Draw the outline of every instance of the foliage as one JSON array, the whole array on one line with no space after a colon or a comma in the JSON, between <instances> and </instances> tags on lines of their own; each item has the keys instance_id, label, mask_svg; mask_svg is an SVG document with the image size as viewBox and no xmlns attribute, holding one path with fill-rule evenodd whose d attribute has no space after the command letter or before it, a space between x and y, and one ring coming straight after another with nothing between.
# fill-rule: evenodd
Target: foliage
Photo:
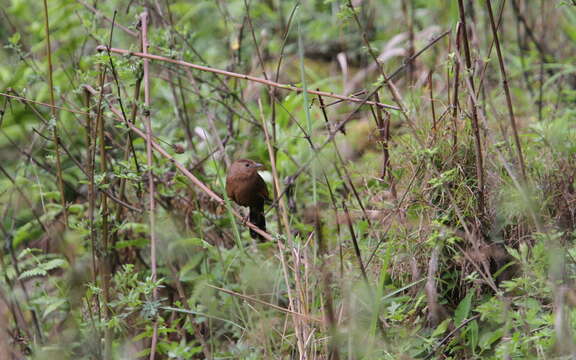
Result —
<instances>
[{"instance_id":1,"label":"foliage","mask_svg":"<svg viewBox=\"0 0 576 360\"><path fill-rule=\"evenodd\" d=\"M148 358L198 359L202 358L281 359L506 359L517 358L562 359L576 355L575 179L576 175L575 78L576 5L571 1L507 1L498 34L507 77L503 82L485 1L466 1L467 38L458 33L459 1L286 1L272 0L188 1L48 1L51 56L47 56L44 1L0 0L0 93L0 235L0 358ZM242 211L225 196L226 168L235 158L251 158L267 165L263 175L275 200L265 213L272 242L252 241ZM171 60L151 60L148 74L140 56L141 13L148 13L148 52ZM149 160L146 139L129 127L145 130L148 114L155 150ZM381 102L395 108L359 105L358 99ZM466 66L465 39L470 43L472 71ZM133 52L127 55L96 47L104 45ZM507 104L504 83L510 87L512 109ZM491 1L498 18L502 1ZM518 134L518 144L510 118L511 109ZM518 146L527 170L523 178ZM241 74L234 78L213 69ZM321 97L303 90L326 91ZM51 90L57 107L51 112ZM259 84L243 75L264 79ZM479 129L472 124L477 112Z\"/></svg>"}]
</instances>

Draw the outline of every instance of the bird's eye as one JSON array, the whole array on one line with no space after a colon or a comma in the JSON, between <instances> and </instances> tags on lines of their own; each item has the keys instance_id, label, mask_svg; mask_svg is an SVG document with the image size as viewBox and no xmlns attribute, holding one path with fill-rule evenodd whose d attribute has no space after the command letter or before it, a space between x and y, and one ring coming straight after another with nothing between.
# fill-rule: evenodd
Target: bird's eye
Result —
<instances>
[{"instance_id":1,"label":"bird's eye","mask_svg":"<svg viewBox=\"0 0 576 360\"><path fill-rule=\"evenodd\" d=\"M244 165L247 167L249 167L249 164L247 163Z\"/></svg>"}]
</instances>

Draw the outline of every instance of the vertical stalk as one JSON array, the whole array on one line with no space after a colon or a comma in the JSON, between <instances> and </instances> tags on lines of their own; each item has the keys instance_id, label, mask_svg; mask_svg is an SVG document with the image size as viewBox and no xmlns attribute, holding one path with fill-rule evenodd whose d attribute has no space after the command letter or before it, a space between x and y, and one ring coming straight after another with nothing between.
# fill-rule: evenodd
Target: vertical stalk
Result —
<instances>
[{"instance_id":1,"label":"vertical stalk","mask_svg":"<svg viewBox=\"0 0 576 360\"><path fill-rule=\"evenodd\" d=\"M102 274L102 291L104 299L104 320L105 324L104 343L104 359L108 360L112 358L111 354L112 344L112 333L110 328L107 323L111 317L111 312L109 307L110 299L110 281L111 281L109 237L108 219L109 211L106 196L102 195L101 200L102 231L101 238L102 247L99 253L100 258L99 261ZM106 68L100 73L100 95L97 110L96 125L99 141L100 163L100 170L103 175L102 186L105 188L108 182L107 169L107 157L106 152L104 128L103 109L102 105L104 96L104 87L106 75Z\"/></svg>"},{"instance_id":2,"label":"vertical stalk","mask_svg":"<svg viewBox=\"0 0 576 360\"><path fill-rule=\"evenodd\" d=\"M456 154L457 146L458 123L457 119L458 113L458 100L459 86L460 66L460 62L455 60L454 65L454 89L452 103L452 123L453 129L452 136L453 140L452 149L452 155ZM459 22L456 28L456 38L455 40L456 50L459 54L460 50L460 37L462 24Z\"/></svg>"},{"instance_id":3,"label":"vertical stalk","mask_svg":"<svg viewBox=\"0 0 576 360\"><path fill-rule=\"evenodd\" d=\"M524 161L520 142L515 119L510 91L508 83L507 75L501 51L497 28L494 19L490 0L486 0L486 4L489 15L491 26L497 53L502 80L502 84L505 93L509 117L510 123L512 128L518 159L523 181L526 181L526 174Z\"/></svg>"},{"instance_id":4,"label":"vertical stalk","mask_svg":"<svg viewBox=\"0 0 576 360\"><path fill-rule=\"evenodd\" d=\"M349 213L348 209L344 200L342 200L342 207L344 211L346 217L346 221L348 226L356 257L364 280L369 288L370 285L368 280L366 270L362 258L360 250L356 236L353 227L352 220Z\"/></svg>"},{"instance_id":5,"label":"vertical stalk","mask_svg":"<svg viewBox=\"0 0 576 360\"><path fill-rule=\"evenodd\" d=\"M414 7L413 0L403 0L401 6L402 4L402 9L408 29L408 48L406 58L410 58L414 55L415 51L414 41L415 41L413 21L414 23ZM410 62L408 65L408 86L412 86L414 82L414 68L415 70L414 62Z\"/></svg>"},{"instance_id":6,"label":"vertical stalk","mask_svg":"<svg viewBox=\"0 0 576 360\"><path fill-rule=\"evenodd\" d=\"M321 291L322 293L324 316L326 320L327 330L330 335L330 340L328 344L328 360L339 360L340 358L338 344L338 338L337 323L334 308L334 303L331 288L333 282L332 279L332 275L326 263L326 259L330 256L323 236L322 227L322 223L318 209L314 207L314 222L315 234L317 239L318 249L318 253L320 261L319 267L320 271L320 279L322 287ZM326 186L329 186L328 181Z\"/></svg>"},{"instance_id":7,"label":"vertical stalk","mask_svg":"<svg viewBox=\"0 0 576 360\"><path fill-rule=\"evenodd\" d=\"M300 67L302 86L303 90L302 94L303 98L303 105L306 116L307 124L307 133L312 137L312 121L310 115L310 109L308 96L307 83L305 76L304 53L304 47L302 39L301 24L301 19L299 15L298 20L298 47L299 51ZM311 172L312 181L313 199L313 203L315 207L317 204L317 195L316 172L316 167L312 165ZM313 148L312 151L316 151Z\"/></svg>"},{"instance_id":8,"label":"vertical stalk","mask_svg":"<svg viewBox=\"0 0 576 360\"><path fill-rule=\"evenodd\" d=\"M433 83L432 78L433 70L430 70L428 77L429 91L429 98L432 114L432 121L433 139L436 139L437 126L437 122L436 117L433 93Z\"/></svg>"},{"instance_id":9,"label":"vertical stalk","mask_svg":"<svg viewBox=\"0 0 576 360\"><path fill-rule=\"evenodd\" d=\"M476 166L476 172L478 184L477 200L480 217L483 217L485 211L484 180L484 171L481 136L478 119L478 114L477 109L471 98L469 102L470 103L472 115L472 124L475 142ZM461 23L462 39L464 47L466 69L473 93L469 95L472 99L475 93L474 82L474 73L472 65L467 30L466 18L464 9L463 0L458 0L460 19Z\"/></svg>"},{"instance_id":10,"label":"vertical stalk","mask_svg":"<svg viewBox=\"0 0 576 360\"><path fill-rule=\"evenodd\" d=\"M152 137L152 129L150 115L150 94L149 71L149 59L143 58L144 104L144 121L146 129L146 142L147 158L148 176L149 198L149 217L150 231L151 253L151 278L152 282L156 282L157 278L157 262L156 247L155 224L155 190L153 168ZM148 14L145 12L140 15L141 35L141 42L142 51L145 55L148 50L147 32ZM155 360L158 334L158 323L155 318L154 324L151 348L149 359ZM158 294L156 286L153 290L153 298L156 302Z\"/></svg>"},{"instance_id":11,"label":"vertical stalk","mask_svg":"<svg viewBox=\"0 0 576 360\"><path fill-rule=\"evenodd\" d=\"M85 89L87 116L86 114L87 142L88 151L87 158L88 194L88 201L89 205L88 210L89 235L91 247L92 267L92 281L95 287L97 284L97 260L98 256L97 254L96 231L94 224L94 215L96 203L95 182L94 174L95 168L95 156L97 139L96 132L92 123L92 116L90 116L91 93ZM98 316L98 320L102 321L100 302L98 296L95 296L96 309ZM97 349L99 356L101 356L101 348Z\"/></svg>"},{"instance_id":12,"label":"vertical stalk","mask_svg":"<svg viewBox=\"0 0 576 360\"><path fill-rule=\"evenodd\" d=\"M390 168L389 170L390 164L389 148L390 132L390 115L386 112L386 116L382 116L384 110L380 107L374 107L374 111L376 115L376 119L378 124L379 134L379 139L382 143L382 167L380 177L381 180L384 181L388 172L390 180L390 184L392 188L392 176ZM379 102L380 100L377 92L375 95L375 101Z\"/></svg>"},{"instance_id":13,"label":"vertical stalk","mask_svg":"<svg viewBox=\"0 0 576 360\"><path fill-rule=\"evenodd\" d=\"M49 25L49 20L47 0L43 1L44 6L45 24L46 44L48 63L48 74L50 95L51 115L53 119L52 130L53 140L55 145L56 159L56 172L58 185L60 193L61 203L63 211L65 228L68 228L68 214L66 204L62 174L62 166L61 162L59 137L57 123L57 116L55 104L53 80L53 71L51 55L51 47Z\"/></svg>"},{"instance_id":14,"label":"vertical stalk","mask_svg":"<svg viewBox=\"0 0 576 360\"><path fill-rule=\"evenodd\" d=\"M282 194L275 160L273 154L273 150L267 125L263 113L261 101L259 100L258 102L261 120L270 159L273 177L274 187L278 194ZM284 256L285 250L284 243L280 238L277 242L279 257L281 261L286 288L290 306L290 309L297 311L289 279L288 267ZM284 198L280 195L278 199L279 205L279 211L282 215L281 219L285 229L288 240L287 244L292 244L293 242L289 224L288 213ZM300 353L300 358L306 358L305 345L305 340L302 335L301 327L301 318L294 316L292 319L294 324L297 341L297 345Z\"/></svg>"}]
</instances>

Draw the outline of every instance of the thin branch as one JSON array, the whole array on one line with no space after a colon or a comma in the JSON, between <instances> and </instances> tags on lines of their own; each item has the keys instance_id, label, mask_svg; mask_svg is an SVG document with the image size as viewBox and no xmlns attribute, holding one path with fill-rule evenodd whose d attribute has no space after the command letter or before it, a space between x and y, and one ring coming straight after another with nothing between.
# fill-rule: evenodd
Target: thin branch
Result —
<instances>
[{"instance_id":1,"label":"thin branch","mask_svg":"<svg viewBox=\"0 0 576 360\"><path fill-rule=\"evenodd\" d=\"M0 91L0 95L6 97L15 99L20 100L26 103L31 103L48 107L77 114L82 115L88 115L88 113L81 111L62 107L41 102L36 101L22 97L1 92Z\"/></svg>"},{"instance_id":2,"label":"thin branch","mask_svg":"<svg viewBox=\"0 0 576 360\"><path fill-rule=\"evenodd\" d=\"M55 105L53 77L53 71L51 49L48 7L47 0L43 0L44 7L45 27L46 43L48 66L48 75L50 95L51 112L54 123L52 127L52 132L55 145L57 178L57 181L60 193L63 216L65 227L68 228L68 214L66 206L66 202L64 188L62 172L62 164L60 151L57 116Z\"/></svg>"},{"instance_id":3,"label":"thin branch","mask_svg":"<svg viewBox=\"0 0 576 360\"><path fill-rule=\"evenodd\" d=\"M256 298L245 295L226 289L218 287L208 284L205 285L209 287L225 293L231 295L253 302L264 305L273 309L302 318L306 320L311 321L322 323L323 321L320 319L302 314L270 303L261 300Z\"/></svg>"},{"instance_id":4,"label":"thin branch","mask_svg":"<svg viewBox=\"0 0 576 360\"><path fill-rule=\"evenodd\" d=\"M184 165L179 162L165 150L155 141L151 141L153 149L161 155L173 163L178 170L203 192L207 194L211 198L222 206L225 204L224 200L190 172ZM110 110L116 117L115 121L126 123L132 131L144 139L146 139L146 132L123 119L121 112L116 108L110 105ZM243 223L251 229L263 236L267 241L274 241L274 238L268 233L264 231L249 221L245 221L245 217L232 209L232 212L238 219L243 220ZM94 95L99 93L89 85L84 85L82 86Z\"/></svg>"},{"instance_id":5,"label":"thin branch","mask_svg":"<svg viewBox=\"0 0 576 360\"><path fill-rule=\"evenodd\" d=\"M477 198L480 217L484 217L485 209L484 178L484 161L483 157L481 137L478 119L478 114L477 107L473 105L470 99L472 118L472 125L474 134L476 161L476 174L478 183ZM464 9L463 0L458 0L462 34L462 39L464 47L465 60L466 70L468 74L468 79L472 87L473 93L469 96L472 97L475 92L474 85L474 73L472 65L471 57L468 38L466 18Z\"/></svg>"},{"instance_id":6,"label":"thin branch","mask_svg":"<svg viewBox=\"0 0 576 360\"><path fill-rule=\"evenodd\" d=\"M152 134L152 128L150 116L150 93L149 70L149 60L143 57L144 105L144 123L146 130L146 147L148 174L149 206L150 239L151 251L151 281L154 283L157 279L157 262L155 216L155 189L153 169ZM140 15L141 37L141 48L143 53L147 55L148 47L147 33L148 17L148 13L145 12ZM158 320L154 319L151 347L149 359L154 360L156 355L158 336ZM158 292L158 288L154 286L153 293L153 299L157 302Z\"/></svg>"},{"instance_id":7,"label":"thin branch","mask_svg":"<svg viewBox=\"0 0 576 360\"><path fill-rule=\"evenodd\" d=\"M455 328L447 335L440 341L439 341L435 347L424 359L425 360L432 358L436 352L440 349L441 346L445 343L455 334L463 327L473 320L475 320L480 317L480 315L476 315L463 321L460 325Z\"/></svg>"},{"instance_id":8,"label":"thin branch","mask_svg":"<svg viewBox=\"0 0 576 360\"><path fill-rule=\"evenodd\" d=\"M109 48L101 45L96 48L97 51L108 51L115 53L166 62L199 70L222 75L251 81L289 91L293 91L300 93L305 91L301 88L293 85L283 84L257 77L213 68L173 59L157 55L135 52L123 49L113 48ZM372 101L366 101L362 99L327 92L307 89L306 92L311 94L324 96L352 102L378 106L389 109L395 110L399 110L398 107L381 103L376 103Z\"/></svg>"},{"instance_id":9,"label":"thin branch","mask_svg":"<svg viewBox=\"0 0 576 360\"><path fill-rule=\"evenodd\" d=\"M100 11L89 4L82 0L77 0L77 2L81 4L96 15L98 17L100 17L110 23L114 26L119 28L128 34L132 36L137 37L138 33L131 30L125 26L116 22L115 20L111 19Z\"/></svg>"},{"instance_id":10,"label":"thin branch","mask_svg":"<svg viewBox=\"0 0 576 360\"><path fill-rule=\"evenodd\" d=\"M507 75L500 46L500 43L491 5L491 0L486 0L486 4L489 15L490 21L498 58L499 66L502 78L502 84L505 93L510 122L515 142L520 169L523 181L526 181L526 173L524 160L516 123L514 113Z\"/></svg>"},{"instance_id":11,"label":"thin branch","mask_svg":"<svg viewBox=\"0 0 576 360\"><path fill-rule=\"evenodd\" d=\"M346 220L349 230L354 248L356 257L358 261L362 275L367 284L369 284L364 264L363 263L361 254L360 250L353 227L352 221L347 207L345 201L342 201L342 205L346 216Z\"/></svg>"}]
</instances>

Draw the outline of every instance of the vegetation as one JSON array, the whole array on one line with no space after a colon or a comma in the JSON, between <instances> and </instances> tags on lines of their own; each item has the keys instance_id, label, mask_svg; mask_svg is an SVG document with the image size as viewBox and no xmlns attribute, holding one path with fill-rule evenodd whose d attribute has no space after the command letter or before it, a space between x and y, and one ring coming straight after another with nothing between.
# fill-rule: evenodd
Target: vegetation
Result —
<instances>
[{"instance_id":1,"label":"vegetation","mask_svg":"<svg viewBox=\"0 0 576 360\"><path fill-rule=\"evenodd\" d=\"M352 0L296 1L268 0L192 1L0 0L0 238L0 359L233 359L567 359L576 357L576 190L576 3L572 0L406 0L400 1ZM267 230L263 243L251 239L245 210L225 197L226 170L239 157L265 163L264 177L274 202L266 208Z\"/></svg>"}]
</instances>

